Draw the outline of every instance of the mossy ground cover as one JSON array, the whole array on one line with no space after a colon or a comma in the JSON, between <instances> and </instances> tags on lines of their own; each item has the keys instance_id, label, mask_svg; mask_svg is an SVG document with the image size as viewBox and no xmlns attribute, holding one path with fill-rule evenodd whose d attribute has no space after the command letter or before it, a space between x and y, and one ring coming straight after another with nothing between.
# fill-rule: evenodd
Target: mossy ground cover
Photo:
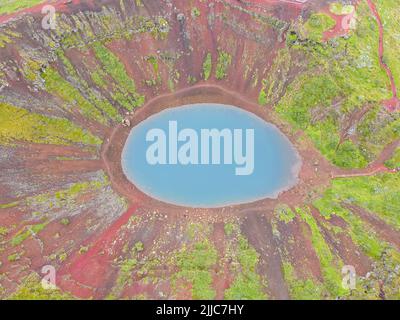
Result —
<instances>
[{"instance_id":1,"label":"mossy ground cover","mask_svg":"<svg viewBox=\"0 0 400 320\"><path fill-rule=\"evenodd\" d=\"M332 181L332 187L326 192L325 196L338 205L344 203L358 206L375 215L400 231L400 217L398 213L400 212L400 198L398 195L398 187L400 184L400 176L397 174L382 174L380 175L365 177L359 177L348 179L336 179ZM321 200L321 202L316 202L321 204L325 201Z\"/></svg>"},{"instance_id":2,"label":"mossy ground cover","mask_svg":"<svg viewBox=\"0 0 400 320\"><path fill-rule=\"evenodd\" d=\"M369 225L365 222L357 215L353 213L348 209L344 207L347 198L342 196L343 189L338 190L336 186L326 191L322 198L319 199L314 202L315 207L326 217L329 219L332 215L336 215L345 220L348 224L346 231L349 233L355 243L363 250L365 254L376 260L380 257L385 249L389 245L379 238Z\"/></svg>"},{"instance_id":3,"label":"mossy ground cover","mask_svg":"<svg viewBox=\"0 0 400 320\"><path fill-rule=\"evenodd\" d=\"M46 223L42 223L40 224L33 225L27 226L25 227L16 234L11 240L11 245L13 246L17 246L21 244L26 240L32 236L36 236L39 233L45 228L47 224Z\"/></svg>"},{"instance_id":4,"label":"mossy ground cover","mask_svg":"<svg viewBox=\"0 0 400 320\"><path fill-rule=\"evenodd\" d=\"M0 48L2 48L6 47L6 45L11 43L17 38L21 38L22 36L21 34L13 30L3 28L0 34ZM2 75L0 71L0 76Z\"/></svg>"},{"instance_id":5,"label":"mossy ground cover","mask_svg":"<svg viewBox=\"0 0 400 320\"><path fill-rule=\"evenodd\" d=\"M268 84L266 80L264 78L262 82L262 87L259 94L258 103L263 106L265 106L267 104L268 100L268 94L266 90Z\"/></svg>"},{"instance_id":6,"label":"mossy ground cover","mask_svg":"<svg viewBox=\"0 0 400 320\"><path fill-rule=\"evenodd\" d=\"M337 256L335 256L325 239L321 231L320 227L308 208L297 208L297 212L303 221L307 223L311 231L311 240L315 251L319 259L324 280L324 286L333 297L344 296L349 292L342 287L341 268L343 264Z\"/></svg>"},{"instance_id":7,"label":"mossy ground cover","mask_svg":"<svg viewBox=\"0 0 400 320\"><path fill-rule=\"evenodd\" d=\"M217 80L221 80L227 77L227 75L228 69L231 64L232 60L232 56L228 53L224 51L220 50L218 54L218 59L216 69L216 73L215 75Z\"/></svg>"},{"instance_id":8,"label":"mossy ground cover","mask_svg":"<svg viewBox=\"0 0 400 320\"><path fill-rule=\"evenodd\" d=\"M193 19L195 19L199 17L200 17L201 13L201 12L197 7L193 7L191 11L191 15Z\"/></svg>"},{"instance_id":9,"label":"mossy ground cover","mask_svg":"<svg viewBox=\"0 0 400 320\"><path fill-rule=\"evenodd\" d=\"M224 294L224 298L230 300L240 300L267 299L266 289L267 285L264 279L259 274L257 270L260 258L258 252L249 244L247 239L241 234L239 224L231 222L224 225L225 232L228 238L227 251L227 258L232 259L231 270L234 276L233 282Z\"/></svg>"},{"instance_id":10,"label":"mossy ground cover","mask_svg":"<svg viewBox=\"0 0 400 320\"><path fill-rule=\"evenodd\" d=\"M39 114L29 112L29 111L0 102L0 144L7 145L11 145L15 143L22 142L50 144L63 145L77 144L92 145L99 145L102 143L100 139L92 135L85 130L78 127L66 119L54 118L47 117Z\"/></svg>"},{"instance_id":11,"label":"mossy ground cover","mask_svg":"<svg viewBox=\"0 0 400 320\"><path fill-rule=\"evenodd\" d=\"M24 279L18 288L15 293L8 297L8 300L73 300L76 298L71 295L63 292L58 289L51 290L47 290L42 287L41 280L39 275L33 273Z\"/></svg>"},{"instance_id":12,"label":"mossy ground cover","mask_svg":"<svg viewBox=\"0 0 400 320\"><path fill-rule=\"evenodd\" d=\"M277 112L297 129L303 129L323 154L335 165L348 168L365 167L379 152L383 146L399 136L400 124L398 115L386 116L379 102L390 96L387 76L379 65L377 51L378 33L377 26L364 2L358 8L358 28L347 38L332 39L326 43L322 41L323 33L334 26L334 21L325 14L313 14L303 26L303 32L288 37L288 47L278 53L277 69L264 79L259 79L258 70L249 72L253 88L262 84L258 99L259 105L267 106L274 94L285 88L275 78L278 71L284 74L292 54L306 57L307 71L296 78L277 107ZM226 299L266 299L269 285L259 269L260 255L249 243L236 223L230 222L224 225L228 253L220 258L214 243L209 240L211 225L190 224L183 236L184 245L171 253L171 270L178 270L169 278L174 286L188 283L194 299L213 299L216 295L214 284L215 270L229 259L233 281L225 293ZM66 108L75 107L87 118L109 125L109 120L121 121L117 106L130 110L144 103L144 96L138 93L134 80L130 78L123 64L104 42L90 41L90 45L81 50L90 50L97 59L97 68L89 77L97 88L91 88L63 53L59 53L60 70L50 66L41 74L42 65L28 63L25 78L32 83L37 81L37 71L44 78L47 91L63 100ZM343 204L356 205L367 210L395 228L400 228L398 214L400 207L396 191L399 184L398 175L380 175L375 177L334 180L330 189L314 204L328 221L333 214L345 220L347 227L335 229L335 232L348 232L355 244L376 261L380 260L390 245L380 239L370 226ZM286 225L302 219L310 237L322 268L323 284L312 278L300 279L296 273L296 267L287 261L283 261L283 272L291 297L295 299L315 299L348 295L341 287L340 267L342 263L324 236L326 225L315 218L306 207L293 210L282 204L275 212L275 218ZM44 116L4 104L0 104L0 144L8 145L22 141L33 143L100 145L101 141L68 121ZM143 243L137 242L114 262L119 274L110 298L118 297L126 286L131 284L135 276L145 275L144 281L153 281L147 268L157 268L168 263L157 258L141 261L141 253L144 249ZM24 205L30 207L47 207L46 215L63 208L70 209L79 202L77 198L90 192L99 193L108 182L102 181L82 181L60 190L34 196L25 200ZM388 20L384 21L386 42L393 42L393 46L386 44L385 62L392 68L397 83L399 79L397 51L399 30L395 0L376 0L379 9ZM202 77L207 81L213 74L217 80L227 79L232 60L230 53L219 50L214 62L210 52L204 53ZM13 299L47 299L70 298L58 292L43 292L37 279L20 286ZM340 135L345 123L342 119L367 106L372 107L355 129L358 139L347 139L340 144ZM143 18L142 32L149 32L157 39L166 39L168 22L162 18L151 19ZM11 240L12 246L20 246L32 235L40 234L46 223L23 227ZM181 78L189 84L197 82L197 78L175 69L175 60L169 71L171 91ZM149 56L145 60L155 77L148 82L149 87L157 85L159 68L157 57ZM329 9L336 14L348 14L350 7L335 3ZM398 149L387 165L393 168L399 166L400 153ZM16 252L8 256L10 262L20 261L24 252ZM11 42L12 35L0 35L0 47ZM193 19L197 19L202 13L193 6L191 13ZM0 227L0 239L6 237L10 230ZM66 260L66 252L55 253L55 259ZM100 21L108 28L114 22L107 17ZM21 203L0 204L0 208L13 208ZM71 223L67 217L58 222L65 228ZM89 247L81 245L80 254L86 253ZM67 42L80 37L77 31ZM391 256L389 266L399 262ZM19 1L18 5L28 4L34 1ZM103 99L102 93L107 91L109 99ZM34 217L39 217L43 212L33 212ZM136 1L137 6L143 7L142 1ZM206 229L207 236L198 237ZM6 1L16 5L17 1Z\"/></svg>"},{"instance_id":13,"label":"mossy ground cover","mask_svg":"<svg viewBox=\"0 0 400 320\"><path fill-rule=\"evenodd\" d=\"M384 164L389 168L394 169L400 168L400 148L397 148L395 151L394 155Z\"/></svg>"},{"instance_id":14,"label":"mossy ground cover","mask_svg":"<svg viewBox=\"0 0 400 320\"><path fill-rule=\"evenodd\" d=\"M132 283L132 277L139 277L142 284L156 285L167 280L171 287L172 293L175 297L180 295L180 293L190 294L193 299L202 300L215 299L216 293L214 286L215 269L218 263L218 255L217 250L213 243L209 239L212 232L212 226L201 222L197 223L191 223L186 226L184 239L179 247L170 251L155 254L155 252L148 255L137 255L145 249L145 245L140 242L135 243L129 251L127 244L124 253L127 253L126 257L119 262L120 269L118 279L116 284L108 298L113 299L117 298L125 287ZM162 270L166 265L169 269L174 271L166 277L160 273L160 266ZM142 295L134 298L144 298ZM156 242L156 246L162 242Z\"/></svg>"},{"instance_id":15,"label":"mossy ground cover","mask_svg":"<svg viewBox=\"0 0 400 320\"><path fill-rule=\"evenodd\" d=\"M296 209L298 215L310 226L313 247L320 261L324 282L320 283L311 277L307 279L298 279L295 269L288 261L283 261L283 272L292 299L320 299L341 297L345 299L381 299L378 283L384 284L387 297L398 297L398 290L394 288L396 284L391 279L398 276L395 266L400 263L400 253L394 249L392 245L381 239L368 223L345 207L345 202L350 200L351 194L357 194L357 190L350 188L346 183L354 184L358 181L349 180L343 184L339 182L340 186L335 185L326 191L322 197L314 202L314 206L320 211L323 220L329 221L332 216L338 216L346 222L347 226L342 229L323 222L317 224L315 219L310 213L308 209ZM340 268L345 264L334 253L324 238L321 228L330 229L334 234L344 232L349 235L354 243L368 256L375 261L373 275L368 279L365 275L357 274L357 285L355 289L346 289L342 286L343 276ZM365 190L366 185L361 184L358 186ZM345 180L334 180L336 182Z\"/></svg>"},{"instance_id":16,"label":"mossy ground cover","mask_svg":"<svg viewBox=\"0 0 400 320\"><path fill-rule=\"evenodd\" d=\"M225 299L232 300L242 300L267 299L267 295L265 292L265 284L263 284L261 277L256 270L259 260L259 255L255 249L249 245L248 241L243 237L239 237L238 240L239 240L237 249L236 258L240 266L240 272L236 274L235 278L232 284L225 292Z\"/></svg>"},{"instance_id":17,"label":"mossy ground cover","mask_svg":"<svg viewBox=\"0 0 400 320\"><path fill-rule=\"evenodd\" d=\"M207 53L207 54L204 60L203 65L203 77L206 81L210 78L212 69L212 58L211 53Z\"/></svg>"},{"instance_id":18,"label":"mossy ground cover","mask_svg":"<svg viewBox=\"0 0 400 320\"><path fill-rule=\"evenodd\" d=\"M19 10L31 7L38 4L45 2L44 0L0 0L0 15L3 14L8 14L13 13Z\"/></svg>"},{"instance_id":19,"label":"mossy ground cover","mask_svg":"<svg viewBox=\"0 0 400 320\"><path fill-rule=\"evenodd\" d=\"M50 211L65 209L73 210L71 209L76 207L78 197L91 192L100 192L102 188L109 185L109 181L107 175L102 175L99 177L86 181L82 181L70 184L61 189L37 194L17 201L9 204L0 204L0 208L4 208L18 206L25 208L29 211L34 219L47 218L53 218L49 212Z\"/></svg>"},{"instance_id":20,"label":"mossy ground cover","mask_svg":"<svg viewBox=\"0 0 400 320\"><path fill-rule=\"evenodd\" d=\"M278 51L270 69L265 78L260 81L262 85L260 91L258 99L258 103L263 106L271 105L275 105L279 100L286 90L285 83L279 79L278 75L284 79L288 76L293 61L289 47L288 46ZM290 38L290 32L286 37ZM245 78L247 79L247 74L245 74Z\"/></svg>"},{"instance_id":21,"label":"mossy ground cover","mask_svg":"<svg viewBox=\"0 0 400 320\"><path fill-rule=\"evenodd\" d=\"M209 239L213 230L212 226L199 222L197 223L191 223L186 226L185 235L186 240L179 249L173 251L169 254L168 263L171 267L177 269L177 272L173 273L171 277L171 286L176 294L181 291L185 291L189 289L193 298L202 300L215 299L216 292L213 287L214 275L214 270L218 262L218 254L214 244Z\"/></svg>"},{"instance_id":22,"label":"mossy ground cover","mask_svg":"<svg viewBox=\"0 0 400 320\"><path fill-rule=\"evenodd\" d=\"M77 88L76 88L63 78L56 69L49 67L42 74L42 76L45 81L46 90L55 95L61 98L67 104L64 108L76 108L86 117L97 121L103 124L107 124L107 120L99 109L98 109L83 97Z\"/></svg>"},{"instance_id":23,"label":"mossy ground cover","mask_svg":"<svg viewBox=\"0 0 400 320\"><path fill-rule=\"evenodd\" d=\"M203 240L203 241L195 243L193 247L189 248L184 247L178 254L176 258L176 264L180 270L179 272L174 275L175 282L181 279L188 281L191 285L192 295L194 299L210 300L215 298L216 292L212 287L213 279L211 271L211 268L217 264L217 252L214 246L207 240Z\"/></svg>"},{"instance_id":24,"label":"mossy ground cover","mask_svg":"<svg viewBox=\"0 0 400 320\"><path fill-rule=\"evenodd\" d=\"M381 175L374 177L357 178L341 180L334 180L332 188L328 189L321 198L315 201L314 205L320 212L324 216L329 220L333 216L338 216L346 222L347 226L341 231L349 235L354 243L368 256L374 261L372 275L368 278L363 275L358 275L357 287L349 293L348 299L383 299L380 295L382 284L387 299L388 298L398 299L399 295L398 286L399 273L395 267L400 264L400 253L389 243L381 239L372 226L358 215L350 210L346 205L356 203L366 207L374 208L377 211L371 213L386 221L398 224L397 209L398 200L394 200L393 204L385 204L385 202L390 202L396 191L394 190L385 201L385 195L383 195L381 188L387 185L398 185L398 177L386 175Z\"/></svg>"},{"instance_id":25,"label":"mossy ground cover","mask_svg":"<svg viewBox=\"0 0 400 320\"><path fill-rule=\"evenodd\" d=\"M94 92L94 91L78 72L70 60L66 56L63 50L57 50L57 55L61 62L67 74L67 77L71 77L80 87L84 89L87 94L89 101L94 105L101 110L111 119L115 121L120 122L122 118L117 109L105 98L98 92ZM91 74L93 79L99 78L102 85L103 84L103 79L101 79L97 72ZM94 84L97 84L96 80Z\"/></svg>"},{"instance_id":26,"label":"mossy ground cover","mask_svg":"<svg viewBox=\"0 0 400 320\"><path fill-rule=\"evenodd\" d=\"M126 71L125 67L119 59L105 46L98 42L93 43L93 48L97 57L103 65L103 71L107 74L111 76L116 82L121 92L119 93L115 93L118 100L122 100L123 98L128 96L132 97L129 104L125 103L121 103L126 109L131 110L135 107L142 106L145 100L144 96L139 94L136 89L134 81L129 76Z\"/></svg>"},{"instance_id":27,"label":"mossy ground cover","mask_svg":"<svg viewBox=\"0 0 400 320\"><path fill-rule=\"evenodd\" d=\"M324 32L334 27L336 24L335 20L328 16L328 15L321 13L317 13L319 14L312 14L311 16L305 24L304 26L307 33L308 38L315 41L318 41L322 40Z\"/></svg>"},{"instance_id":28,"label":"mossy ground cover","mask_svg":"<svg viewBox=\"0 0 400 320\"><path fill-rule=\"evenodd\" d=\"M31 208L50 208L53 210L64 208L70 208L76 204L76 200L78 197L90 192L99 192L103 187L108 185L109 181L107 176L103 175L100 179L95 179L88 181L81 181L70 185L66 188L29 197L24 200L24 205ZM39 212L32 214L36 217L40 216L45 215L45 213Z\"/></svg>"},{"instance_id":29,"label":"mossy ground cover","mask_svg":"<svg viewBox=\"0 0 400 320\"><path fill-rule=\"evenodd\" d=\"M362 275L357 278L356 289L352 290L348 299L359 300L400 300L400 293L399 289L400 285L400 271L398 266L400 265L400 254L392 249L385 249L377 262L375 262L368 276L364 276Z\"/></svg>"},{"instance_id":30,"label":"mossy ground cover","mask_svg":"<svg viewBox=\"0 0 400 320\"><path fill-rule=\"evenodd\" d=\"M119 266L119 270L116 282L111 292L106 299L115 299L119 297L126 286L131 285L133 281L133 271L137 268L140 261L139 256L140 252L144 251L143 242L136 242L130 249L127 243L123 250L126 255L124 258L120 259L115 263Z\"/></svg>"},{"instance_id":31,"label":"mossy ground cover","mask_svg":"<svg viewBox=\"0 0 400 320\"><path fill-rule=\"evenodd\" d=\"M400 15L400 11L399 2L396 0L374 0L379 14L381 18L384 28L384 61L390 68L393 74L395 82L398 89L400 86L400 54L399 56L400 48L400 21L398 18Z\"/></svg>"},{"instance_id":32,"label":"mossy ground cover","mask_svg":"<svg viewBox=\"0 0 400 320\"><path fill-rule=\"evenodd\" d=\"M355 9L356 8L352 5L346 5L339 2L333 2L335 3L331 3L329 8L331 12L337 15L344 15L351 14Z\"/></svg>"},{"instance_id":33,"label":"mossy ground cover","mask_svg":"<svg viewBox=\"0 0 400 320\"><path fill-rule=\"evenodd\" d=\"M291 299L298 300L319 300L323 298L326 291L322 284L311 278L304 280L297 277L294 267L288 262L283 262L283 270L284 278L288 286L289 292Z\"/></svg>"},{"instance_id":34,"label":"mossy ground cover","mask_svg":"<svg viewBox=\"0 0 400 320\"><path fill-rule=\"evenodd\" d=\"M157 56L153 55L149 55L144 57L144 61L148 62L147 63L145 67L151 77L150 79L143 80L145 84L149 86L150 87L160 85L162 82L162 77L161 79L159 60Z\"/></svg>"},{"instance_id":35,"label":"mossy ground cover","mask_svg":"<svg viewBox=\"0 0 400 320\"><path fill-rule=\"evenodd\" d=\"M297 36L289 44L291 52L300 52L308 57L307 70L294 80L277 106L278 113L290 122L294 127L304 130L313 141L318 149L332 162L337 166L351 168L359 168L364 167L377 156L386 144L392 142L400 133L400 124L398 115L393 115L391 120L382 120L377 116L381 114L382 107L381 101L390 97L391 93L388 87L388 79L386 74L379 64L377 45L379 38L378 28L376 22L370 13L367 4L363 2L358 7L358 14L359 18L356 30L350 33L348 38L335 38L326 43L299 31ZM343 118L350 119L352 114L358 110L369 107L370 111L355 125L354 132L360 140L356 143L349 139L340 140L344 129ZM311 22L306 22L306 31L308 26Z\"/></svg>"},{"instance_id":36,"label":"mossy ground cover","mask_svg":"<svg viewBox=\"0 0 400 320\"><path fill-rule=\"evenodd\" d=\"M274 212L277 217L279 221L285 222L286 224L293 221L296 215L296 213L292 211L290 207L284 204L280 204L282 205L278 205L275 209Z\"/></svg>"}]
</instances>

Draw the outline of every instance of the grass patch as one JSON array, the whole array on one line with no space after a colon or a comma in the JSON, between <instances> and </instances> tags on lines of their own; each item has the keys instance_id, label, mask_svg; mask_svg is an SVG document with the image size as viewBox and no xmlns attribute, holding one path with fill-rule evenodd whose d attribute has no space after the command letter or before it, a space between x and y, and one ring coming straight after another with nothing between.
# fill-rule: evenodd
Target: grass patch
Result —
<instances>
[{"instance_id":1,"label":"grass patch","mask_svg":"<svg viewBox=\"0 0 400 320\"><path fill-rule=\"evenodd\" d=\"M400 168L400 148L397 148L392 158L388 160L385 164L388 168L394 169L396 168Z\"/></svg>"},{"instance_id":2,"label":"grass patch","mask_svg":"<svg viewBox=\"0 0 400 320\"><path fill-rule=\"evenodd\" d=\"M347 15L352 13L355 9L356 8L352 5L345 5L341 3L337 2L333 3L331 3L329 8L332 13L336 15Z\"/></svg>"},{"instance_id":3,"label":"grass patch","mask_svg":"<svg viewBox=\"0 0 400 320\"><path fill-rule=\"evenodd\" d=\"M231 236L236 229L238 227L233 223L226 223L224 226L224 230L226 235L229 236Z\"/></svg>"},{"instance_id":4,"label":"grass patch","mask_svg":"<svg viewBox=\"0 0 400 320\"><path fill-rule=\"evenodd\" d=\"M100 145L102 141L88 132L76 126L66 119L54 118L50 118L39 114L31 113L24 109L12 106L4 103L0 103L0 144L9 145L16 142L23 141L33 143L37 143L61 145L68 145L76 143L88 145Z\"/></svg>"},{"instance_id":5,"label":"grass patch","mask_svg":"<svg viewBox=\"0 0 400 320\"><path fill-rule=\"evenodd\" d=\"M44 0L0 0L0 15L3 14L10 14L20 10L32 7L35 5L45 2Z\"/></svg>"},{"instance_id":6,"label":"grass patch","mask_svg":"<svg viewBox=\"0 0 400 320\"><path fill-rule=\"evenodd\" d=\"M100 192L102 188L109 184L108 178L104 175L101 179L80 182L69 185L67 188L53 192L46 193L26 198L25 205L31 208L37 208L44 212L53 211L57 209L66 208L73 208L76 204L76 200L78 197L88 193L89 192ZM44 214L38 214L44 216Z\"/></svg>"},{"instance_id":7,"label":"grass patch","mask_svg":"<svg viewBox=\"0 0 400 320\"><path fill-rule=\"evenodd\" d=\"M46 290L42 287L41 282L39 275L36 274L32 274L25 278L22 284L18 287L17 291L8 298L8 300L73 300L75 299L71 294L61 292L58 288L54 290Z\"/></svg>"},{"instance_id":8,"label":"grass patch","mask_svg":"<svg viewBox=\"0 0 400 320\"><path fill-rule=\"evenodd\" d=\"M384 60L390 68L393 74L395 82L398 89L400 86L400 58L398 53L400 52L400 21L398 18L400 15L400 11L399 2L396 0L374 0L374 2L380 15L384 28Z\"/></svg>"},{"instance_id":9,"label":"grass patch","mask_svg":"<svg viewBox=\"0 0 400 320\"><path fill-rule=\"evenodd\" d=\"M328 15L322 13L318 13L316 14L312 14L305 24L305 29L307 33L308 38L315 41L321 41L323 38L323 33L328 30L334 27L336 24L335 20L328 16Z\"/></svg>"},{"instance_id":10,"label":"grass patch","mask_svg":"<svg viewBox=\"0 0 400 320\"><path fill-rule=\"evenodd\" d=\"M9 262L15 262L20 260L22 255L23 254L18 252L16 253L10 255L9 254L7 258Z\"/></svg>"},{"instance_id":11,"label":"grass patch","mask_svg":"<svg viewBox=\"0 0 400 320\"><path fill-rule=\"evenodd\" d=\"M367 177L359 177L348 179L337 179L332 181L332 187L324 194L331 202L340 206L341 203L353 204L365 209L371 213L376 215L380 218L400 231L400 197L398 197L400 181L400 176L397 174L384 174L380 175Z\"/></svg>"},{"instance_id":12,"label":"grass patch","mask_svg":"<svg viewBox=\"0 0 400 320\"><path fill-rule=\"evenodd\" d=\"M352 199L348 199L347 193L351 190L341 189L346 187L339 181L339 186L335 185L337 181L334 179L334 186L326 191L322 197L314 202L314 206L325 216L328 218L332 215L337 215L347 222L348 226L346 231L349 233L354 243L356 243L362 250L365 254L377 261L379 261L386 248L391 247L386 242L380 239L367 223L364 222L358 215L351 212L347 209L343 207L343 203L354 201ZM348 182L351 184L357 183L358 177L355 181ZM357 191L353 190L353 196ZM366 194L362 191L361 189L361 194ZM367 201L372 202L372 199Z\"/></svg>"},{"instance_id":13,"label":"grass patch","mask_svg":"<svg viewBox=\"0 0 400 320\"><path fill-rule=\"evenodd\" d=\"M334 297L342 296L348 293L342 286L342 277L340 271L341 267L341 263L338 258L332 252L329 246L326 242L316 221L310 212L308 208L304 209L297 208L296 211L300 216L303 221L307 223L311 230L311 240L315 251L319 259L324 279L324 286L330 293Z\"/></svg>"},{"instance_id":14,"label":"grass patch","mask_svg":"<svg viewBox=\"0 0 400 320\"><path fill-rule=\"evenodd\" d=\"M4 227L5 226L0 226L0 237L2 237L6 236L9 232L8 228Z\"/></svg>"},{"instance_id":15,"label":"grass patch","mask_svg":"<svg viewBox=\"0 0 400 320\"><path fill-rule=\"evenodd\" d=\"M85 99L78 90L67 81L53 68L49 67L42 74L42 78L44 79L46 88L47 91L61 98L62 100L75 107L87 118L97 121L103 124L107 124L107 120L103 116L102 112Z\"/></svg>"},{"instance_id":16,"label":"grass patch","mask_svg":"<svg viewBox=\"0 0 400 320\"><path fill-rule=\"evenodd\" d=\"M204 80L206 80L207 81L210 77L212 69L212 58L211 53L208 53L203 63L203 74Z\"/></svg>"},{"instance_id":17,"label":"grass patch","mask_svg":"<svg viewBox=\"0 0 400 320\"><path fill-rule=\"evenodd\" d=\"M65 69L69 77L71 77L82 87L83 87L91 104L95 105L95 106L101 110L111 119L115 121L119 122L123 119L119 114L117 109L112 106L108 100L99 95L99 92L95 93L93 89L88 84L78 73L75 68L72 64L70 60L67 58L62 50L58 50L57 54ZM101 76L97 70L91 73L91 76L96 85L102 88L106 86L106 82Z\"/></svg>"},{"instance_id":18,"label":"grass patch","mask_svg":"<svg viewBox=\"0 0 400 320\"><path fill-rule=\"evenodd\" d=\"M193 7L191 11L191 15L193 19L195 19L199 17L200 17L201 13L199 9L197 7Z\"/></svg>"},{"instance_id":19,"label":"grass patch","mask_svg":"<svg viewBox=\"0 0 400 320\"><path fill-rule=\"evenodd\" d=\"M215 298L216 293L212 286L212 276L210 270L217 262L217 252L213 245L208 240L204 240L194 244L193 248L184 248L177 254L176 261L176 265L179 267L180 271L174 275L175 282L180 279L183 279L191 283L192 287L192 293L193 299L200 300L210 300Z\"/></svg>"},{"instance_id":20,"label":"grass patch","mask_svg":"<svg viewBox=\"0 0 400 320\"><path fill-rule=\"evenodd\" d=\"M119 88L122 89L122 95L129 95L133 98L131 101L132 106L123 105L126 109L131 110L135 107L142 106L145 100L144 96L137 93L135 84L133 80L129 77L123 64L109 49L99 42L96 42L92 45L97 58L100 60L103 65L104 71L114 79L117 83ZM122 97L117 94L116 97L122 99Z\"/></svg>"},{"instance_id":21,"label":"grass patch","mask_svg":"<svg viewBox=\"0 0 400 320\"><path fill-rule=\"evenodd\" d=\"M236 257L240 266L240 271L232 284L225 292L225 299L232 300L260 300L267 299L267 296L263 290L263 285L260 277L256 270L257 265L259 261L259 255L255 249L249 245L248 241L243 236L239 236L238 240Z\"/></svg>"},{"instance_id":22,"label":"grass patch","mask_svg":"<svg viewBox=\"0 0 400 320\"><path fill-rule=\"evenodd\" d=\"M216 71L216 78L217 80L221 80L227 77L227 72L230 65L232 61L232 58L230 54L226 52L222 51L219 51L217 64Z\"/></svg>"},{"instance_id":23,"label":"grass patch","mask_svg":"<svg viewBox=\"0 0 400 320\"><path fill-rule=\"evenodd\" d=\"M262 83L262 87L259 94L258 100L258 104L262 106L265 106L267 104L268 100L268 94L266 90L267 90L268 83L266 79L263 79Z\"/></svg>"},{"instance_id":24,"label":"grass patch","mask_svg":"<svg viewBox=\"0 0 400 320\"><path fill-rule=\"evenodd\" d=\"M278 217L279 221L285 222L286 224L292 222L294 219L296 215L288 206L283 204L284 205L280 205L273 211L275 211L275 215Z\"/></svg>"},{"instance_id":25,"label":"grass patch","mask_svg":"<svg viewBox=\"0 0 400 320\"><path fill-rule=\"evenodd\" d=\"M387 76L380 66L376 46L379 39L378 29L366 3L362 2L357 8L358 22L355 30L350 33L348 38L335 38L326 43L322 43L300 33L296 35L296 40L289 45L291 54L303 54L307 59L306 71L297 77L288 87L285 94L276 107L277 112L285 119L289 121L295 128L303 130L312 140L317 148L335 165L347 168L362 168L375 159L385 145L391 142L400 135L400 117L396 114L382 116L382 110L381 101L390 97L391 93L388 88L388 81ZM354 142L347 138L340 144L340 137L347 121L353 113L367 107L371 108L362 119L351 128L358 139Z\"/></svg>"},{"instance_id":26,"label":"grass patch","mask_svg":"<svg viewBox=\"0 0 400 320\"><path fill-rule=\"evenodd\" d=\"M41 224L33 225L24 227L24 228L15 235L11 240L11 245L13 246L17 246L21 244L27 239L39 233L46 227L47 223L43 223Z\"/></svg>"},{"instance_id":27,"label":"grass patch","mask_svg":"<svg viewBox=\"0 0 400 320\"><path fill-rule=\"evenodd\" d=\"M321 300L323 297L325 289L321 284L316 282L311 279L302 280L297 278L293 267L289 262L284 262L283 267L284 277L288 287L290 293L290 297L295 300Z\"/></svg>"}]
</instances>

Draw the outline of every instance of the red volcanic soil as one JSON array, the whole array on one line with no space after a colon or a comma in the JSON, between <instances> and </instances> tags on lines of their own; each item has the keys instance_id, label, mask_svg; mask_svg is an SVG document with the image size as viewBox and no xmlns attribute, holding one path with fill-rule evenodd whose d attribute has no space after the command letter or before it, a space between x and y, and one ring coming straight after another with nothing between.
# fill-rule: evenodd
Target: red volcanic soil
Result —
<instances>
[{"instance_id":1,"label":"red volcanic soil","mask_svg":"<svg viewBox=\"0 0 400 320\"><path fill-rule=\"evenodd\" d=\"M115 246L119 232L124 225L128 223L130 218L134 215L138 207L138 205L133 206L117 220L97 238L88 243L90 249L83 255L77 252L71 260L72 261L68 266L64 266L59 272L61 278L68 273L68 278L62 280L59 286L68 291L72 291L77 296L83 298L89 298L94 296L95 292L88 288L101 288L106 283L112 268L111 264L117 253L122 250L123 242L118 240L119 246ZM80 285L76 285L77 281Z\"/></svg>"}]
</instances>

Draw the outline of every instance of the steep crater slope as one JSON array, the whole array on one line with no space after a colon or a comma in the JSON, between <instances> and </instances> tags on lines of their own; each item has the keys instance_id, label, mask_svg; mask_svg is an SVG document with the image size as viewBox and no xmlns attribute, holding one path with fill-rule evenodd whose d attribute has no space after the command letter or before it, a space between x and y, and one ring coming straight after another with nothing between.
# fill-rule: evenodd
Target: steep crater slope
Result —
<instances>
[{"instance_id":1,"label":"steep crater slope","mask_svg":"<svg viewBox=\"0 0 400 320\"><path fill-rule=\"evenodd\" d=\"M397 63L392 54L387 63L378 56L379 27L366 0L346 6L330 1L233 1L104 0L55 4L57 21L55 30L42 29L41 5L7 16L0 16L0 293L1 297L150 298L274 298L397 297L398 278L399 251L399 178L394 169L399 166L399 117L396 108L386 108L383 101L392 101L390 82L382 63L389 67ZM208 101L233 104L251 111L280 127L300 150L304 162L299 185L273 201L267 200L244 206L205 210L169 206L146 197L127 183L120 169L120 150L130 130L121 123L134 125L157 111L182 104ZM359 276L372 275L359 280L357 290L349 291L340 286L342 265L354 265ZM43 265L56 266L58 291L41 291L38 280ZM376 1L381 10L399 10L396 4Z\"/></svg>"}]
</instances>

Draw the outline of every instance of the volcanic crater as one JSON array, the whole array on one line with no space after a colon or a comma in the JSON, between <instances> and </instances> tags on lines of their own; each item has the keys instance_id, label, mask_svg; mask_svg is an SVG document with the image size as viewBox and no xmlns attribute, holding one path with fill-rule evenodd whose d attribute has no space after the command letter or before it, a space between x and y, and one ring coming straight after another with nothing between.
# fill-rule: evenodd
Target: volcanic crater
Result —
<instances>
[{"instance_id":1,"label":"volcanic crater","mask_svg":"<svg viewBox=\"0 0 400 320\"><path fill-rule=\"evenodd\" d=\"M32 7L0 14L0 298L97 299L369 299L398 298L400 254L399 187L398 166L400 122L396 86L398 74L391 71L396 62L390 50L387 59L383 59L383 26L378 13L400 9L387 7L382 1L344 1L212 0L122 0L74 1L43 1ZM121 155L131 128L163 110L196 103L215 103L237 106L278 127L289 139L300 155L302 162L298 183L277 198L218 208L193 208L168 204L154 199L137 189L125 176L121 164ZM43 266L54 266L57 276L57 290L44 291L40 285ZM358 286L352 290L342 287L342 268L345 264L354 266L359 277ZM53 5L57 13L56 29L43 29L43 4Z\"/></svg>"}]
</instances>

